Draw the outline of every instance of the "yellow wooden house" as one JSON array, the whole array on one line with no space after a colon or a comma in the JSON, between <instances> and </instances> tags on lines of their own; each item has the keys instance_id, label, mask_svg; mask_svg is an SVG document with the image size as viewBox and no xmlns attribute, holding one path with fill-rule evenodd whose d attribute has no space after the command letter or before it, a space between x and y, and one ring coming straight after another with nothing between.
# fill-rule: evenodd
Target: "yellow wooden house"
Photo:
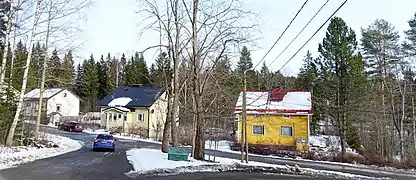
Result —
<instances>
[{"instance_id":1,"label":"yellow wooden house","mask_svg":"<svg viewBox=\"0 0 416 180\"><path fill-rule=\"evenodd\" d=\"M114 128L119 128L122 132L139 134L148 138L159 140L162 138L163 126L166 119L167 105L167 99L165 89L161 87L149 86L134 86L132 87L121 87L116 89L98 102L97 105L100 109L101 127L107 130Z\"/></svg>"},{"instance_id":2,"label":"yellow wooden house","mask_svg":"<svg viewBox=\"0 0 416 180\"><path fill-rule=\"evenodd\" d=\"M305 151L308 139L310 135L309 126L310 117L312 116L311 92L306 90L294 91L287 91L277 88L275 88L270 91L246 91L247 127L247 138L248 144L273 145L289 147L293 147L301 151ZM241 143L242 131L242 92L241 92L236 104L235 113L238 120L238 129L236 134L238 142ZM303 150L300 150L301 145Z\"/></svg>"}]
</instances>

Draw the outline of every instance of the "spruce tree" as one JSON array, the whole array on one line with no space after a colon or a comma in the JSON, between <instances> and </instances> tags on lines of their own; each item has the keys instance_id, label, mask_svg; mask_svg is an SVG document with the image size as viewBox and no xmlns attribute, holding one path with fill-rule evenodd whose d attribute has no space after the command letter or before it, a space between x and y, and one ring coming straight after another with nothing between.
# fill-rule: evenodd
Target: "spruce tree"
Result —
<instances>
[{"instance_id":1,"label":"spruce tree","mask_svg":"<svg viewBox=\"0 0 416 180\"><path fill-rule=\"evenodd\" d=\"M61 77L63 83L63 87L70 89L72 88L75 82L74 81L75 77L74 62L72 54L72 53L71 49L69 52L64 55L63 61L61 66L62 72L60 76L60 79Z\"/></svg>"},{"instance_id":2,"label":"spruce tree","mask_svg":"<svg viewBox=\"0 0 416 180\"><path fill-rule=\"evenodd\" d=\"M93 56L91 53L90 59L86 61L84 61L83 68L83 86L82 91L84 95L86 103L84 109L84 110L89 111L95 111L96 109L96 103L99 99L98 100L99 91L98 91L100 86L99 83L99 72L97 64L96 64Z\"/></svg>"},{"instance_id":3,"label":"spruce tree","mask_svg":"<svg viewBox=\"0 0 416 180\"><path fill-rule=\"evenodd\" d=\"M14 65L13 70L12 86L16 89L21 89L23 76L24 66L28 55L28 52L25 46L21 41L19 41L16 46L15 53ZM31 83L27 82L30 84L33 84Z\"/></svg>"},{"instance_id":4,"label":"spruce tree","mask_svg":"<svg viewBox=\"0 0 416 180\"><path fill-rule=\"evenodd\" d=\"M56 49L54 49L51 56L48 60L47 70L47 74L46 76L48 80L45 83L45 87L49 88L58 87L63 87L64 85L65 80L62 76L64 72L64 69L63 69L61 60Z\"/></svg>"},{"instance_id":5,"label":"spruce tree","mask_svg":"<svg viewBox=\"0 0 416 180\"><path fill-rule=\"evenodd\" d=\"M79 63L76 70L76 75L75 84L73 90L78 96L83 97L85 96L83 92L84 78L84 72L83 67L81 63ZM84 62L83 64L85 64Z\"/></svg>"},{"instance_id":6,"label":"spruce tree","mask_svg":"<svg viewBox=\"0 0 416 180\"><path fill-rule=\"evenodd\" d=\"M127 63L127 61L124 53L123 53L120 59L119 74L119 86L124 86L124 82L123 81L125 74L125 70Z\"/></svg>"},{"instance_id":7,"label":"spruce tree","mask_svg":"<svg viewBox=\"0 0 416 180\"><path fill-rule=\"evenodd\" d=\"M296 88L299 89L305 89L312 90L313 88L314 83L316 79L316 74L317 72L316 67L314 63L314 60L309 50L307 53L304 60L303 59L304 62L301 68L296 81Z\"/></svg>"},{"instance_id":8,"label":"spruce tree","mask_svg":"<svg viewBox=\"0 0 416 180\"><path fill-rule=\"evenodd\" d=\"M99 82L98 80L99 85L98 94L99 99L101 99L105 97L112 89L112 88L109 76L109 70L108 61L104 60L103 56L102 55L99 64L98 62L98 66Z\"/></svg>"}]
</instances>

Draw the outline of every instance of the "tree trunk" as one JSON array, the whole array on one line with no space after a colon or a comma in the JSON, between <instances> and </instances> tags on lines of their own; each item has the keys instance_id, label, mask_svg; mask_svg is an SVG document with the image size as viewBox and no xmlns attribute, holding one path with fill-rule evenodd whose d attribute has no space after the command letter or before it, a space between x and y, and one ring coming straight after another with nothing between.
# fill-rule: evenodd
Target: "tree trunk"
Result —
<instances>
[{"instance_id":1,"label":"tree trunk","mask_svg":"<svg viewBox=\"0 0 416 180\"><path fill-rule=\"evenodd\" d=\"M171 120L170 116L171 116L170 110L171 106L170 102L168 99L167 116L164 125L163 133L162 138L162 152L167 153L168 151L169 143L169 139L171 128Z\"/></svg>"},{"instance_id":2,"label":"tree trunk","mask_svg":"<svg viewBox=\"0 0 416 180\"><path fill-rule=\"evenodd\" d=\"M174 147L178 146L177 124L177 120L179 109L178 103L179 99L179 79L178 75L179 61L180 51L179 53L180 47L179 41L180 35L180 28L179 23L178 10L179 0L175 0L174 15L174 21L176 33L175 34L174 57L173 55L173 91L174 97L173 95L172 112L173 110L172 117L172 144Z\"/></svg>"},{"instance_id":3,"label":"tree trunk","mask_svg":"<svg viewBox=\"0 0 416 180\"><path fill-rule=\"evenodd\" d=\"M10 147L13 143L14 135L17 124L19 120L20 114L22 108L24 95L26 90L27 83L30 64L32 57L32 53L34 41L34 38L36 33L37 23L39 19L40 10L40 6L41 0L37 0L36 2L36 6L35 15L33 23L32 30L29 42L30 42L27 60L23 76L22 86L18 103L14 118L12 123L6 140L6 145Z\"/></svg>"},{"instance_id":4,"label":"tree trunk","mask_svg":"<svg viewBox=\"0 0 416 180\"><path fill-rule=\"evenodd\" d=\"M400 120L400 132L399 130L400 141L401 159L402 163L403 162L406 160L405 151L404 140L404 136L403 132L404 130L404 126L405 112L405 101L406 85L406 81L404 81L404 86L402 92L402 116Z\"/></svg>"},{"instance_id":5,"label":"tree trunk","mask_svg":"<svg viewBox=\"0 0 416 180\"><path fill-rule=\"evenodd\" d=\"M412 124L412 131L413 135L414 151L414 157L416 157L416 126L415 111L415 106L414 99L412 96L412 121L413 119ZM412 95L413 97L413 94Z\"/></svg>"},{"instance_id":6,"label":"tree trunk","mask_svg":"<svg viewBox=\"0 0 416 180\"><path fill-rule=\"evenodd\" d=\"M10 11L8 16L6 32L5 37L5 44L1 67L0 72L0 92L4 92L2 91L4 87L3 86L5 81L6 67L7 59L9 52L10 54L9 49L10 44L9 42L10 34L12 26L12 24L14 9L13 4L14 6L13 0L12 0L10 6ZM8 85L11 86L11 84Z\"/></svg>"},{"instance_id":7,"label":"tree trunk","mask_svg":"<svg viewBox=\"0 0 416 180\"><path fill-rule=\"evenodd\" d=\"M197 22L198 8L199 0L193 0L193 14L192 23L193 35L192 33L193 39L192 43L193 45L192 49L193 61L193 88L195 100L196 112L196 126L195 147L195 151L194 158L198 160L204 160L204 148L205 144L204 139L204 117L203 113L204 113L202 106L202 97L200 84L199 80L199 74L200 62L197 42Z\"/></svg>"},{"instance_id":8,"label":"tree trunk","mask_svg":"<svg viewBox=\"0 0 416 180\"><path fill-rule=\"evenodd\" d=\"M50 31L51 19L51 14L53 2L54 1L50 1L50 5L49 7L47 27L45 43L45 60L43 61L42 70L42 75L40 87L39 101L37 118L35 132L35 140L38 140L39 135L39 131L40 123L42 115L43 97L44 86L45 84L47 63L49 58L48 57L48 47Z\"/></svg>"}]
</instances>

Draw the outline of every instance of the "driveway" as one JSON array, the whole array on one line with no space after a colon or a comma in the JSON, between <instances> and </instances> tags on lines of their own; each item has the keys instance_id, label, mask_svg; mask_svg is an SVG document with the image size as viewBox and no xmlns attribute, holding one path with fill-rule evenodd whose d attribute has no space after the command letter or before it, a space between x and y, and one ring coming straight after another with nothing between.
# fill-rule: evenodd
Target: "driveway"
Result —
<instances>
[{"instance_id":1,"label":"driveway","mask_svg":"<svg viewBox=\"0 0 416 180\"><path fill-rule=\"evenodd\" d=\"M132 170L132 166L127 162L125 151L134 148L160 148L160 144L139 141L118 139L115 152L92 152L91 150L93 139L97 136L84 133L74 133L59 131L53 128L42 127L42 131L67 137L84 142L85 144L80 150L58 156L40 160L22 165L18 167L7 169L0 171L0 180L21 180L32 179L46 180L53 179L70 180L93 179L101 180L108 179L115 179L119 180L128 179L132 179L123 174ZM277 159L254 156L250 156L248 160L273 164L290 165L298 165L301 167L325 170L337 171L374 177L390 177L396 179L416 179L416 177L410 174L400 173L396 173L360 168L314 162L310 162L295 160ZM270 176L277 176L275 175L257 173L246 177L243 172L224 172L220 173L189 173L166 177L153 176L155 177L145 177L152 179L193 179L191 175L197 179L217 179L220 177L225 177L221 179L250 179L270 179ZM216 151L215 154L219 157L238 159L242 157L238 154ZM288 179L303 179L311 177L292 177ZM207 153L213 153L213 150L207 150ZM142 179L144 177L137 177L133 179ZM281 177L275 177L271 179L278 179Z\"/></svg>"}]
</instances>

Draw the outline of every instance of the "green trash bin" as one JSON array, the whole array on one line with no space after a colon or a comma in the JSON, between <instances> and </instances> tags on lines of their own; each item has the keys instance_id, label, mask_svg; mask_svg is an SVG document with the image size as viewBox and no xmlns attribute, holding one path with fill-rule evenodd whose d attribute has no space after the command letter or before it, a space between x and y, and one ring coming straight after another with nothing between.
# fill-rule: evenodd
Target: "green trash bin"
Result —
<instances>
[{"instance_id":1,"label":"green trash bin","mask_svg":"<svg viewBox=\"0 0 416 180\"><path fill-rule=\"evenodd\" d=\"M188 159L190 152L189 148L183 147L169 147L168 152L168 160L177 161L188 161Z\"/></svg>"}]
</instances>

